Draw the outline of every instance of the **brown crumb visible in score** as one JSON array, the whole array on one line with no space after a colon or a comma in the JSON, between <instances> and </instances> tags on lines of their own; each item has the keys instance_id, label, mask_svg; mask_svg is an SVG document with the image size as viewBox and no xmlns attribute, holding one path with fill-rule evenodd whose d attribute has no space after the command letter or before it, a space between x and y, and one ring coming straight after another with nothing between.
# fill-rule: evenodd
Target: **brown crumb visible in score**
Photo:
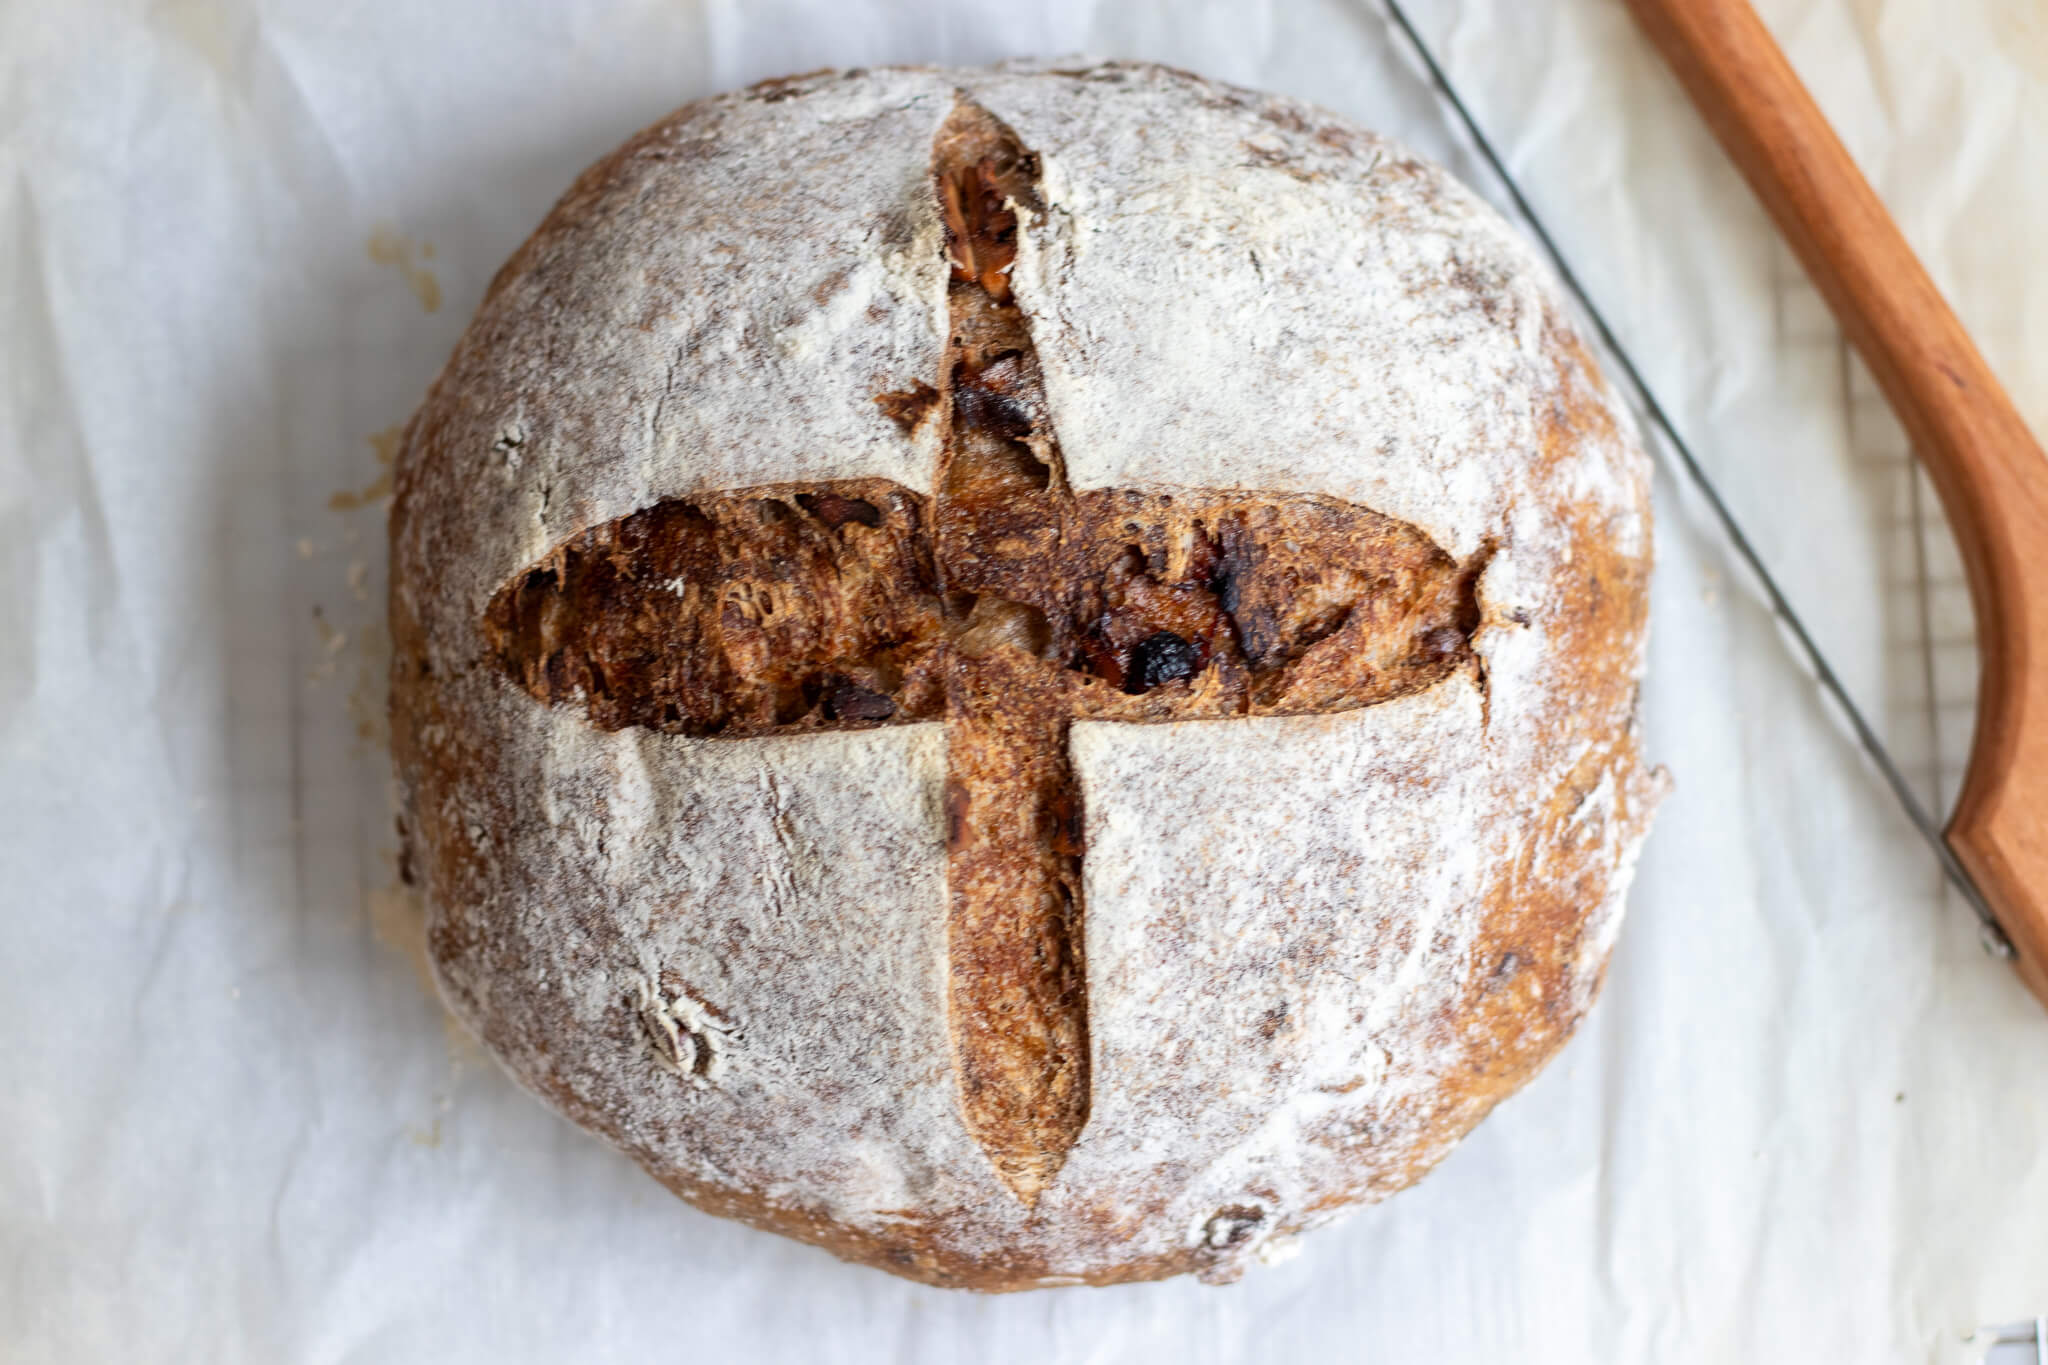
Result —
<instances>
[{"instance_id":1,"label":"brown crumb visible in score","mask_svg":"<svg viewBox=\"0 0 2048 1365\"><path fill-rule=\"evenodd\" d=\"M971 807L971 798L968 788L956 779L948 779L944 789L945 840L948 850L958 848L964 840L967 821Z\"/></svg>"},{"instance_id":2,"label":"brown crumb visible in score","mask_svg":"<svg viewBox=\"0 0 2048 1365\"><path fill-rule=\"evenodd\" d=\"M795 500L798 506L835 531L849 522L872 528L882 526L882 513L872 502L858 498L850 498L829 492L796 494Z\"/></svg>"},{"instance_id":3,"label":"brown crumb visible in score","mask_svg":"<svg viewBox=\"0 0 2048 1365\"><path fill-rule=\"evenodd\" d=\"M1018 143L1012 132L976 106L962 102L940 134L935 154L935 180L955 279L977 285L997 306L1009 303L1011 291L1009 276L1017 251L1017 208L1036 209L1037 158Z\"/></svg>"},{"instance_id":4,"label":"brown crumb visible in score","mask_svg":"<svg viewBox=\"0 0 2048 1365\"><path fill-rule=\"evenodd\" d=\"M893 485L871 480L823 488L761 490L687 502L667 501L577 536L497 592L485 616L484 632L500 665L529 693L546 702L580 698L594 724L609 730L634 725L687 735L732 737L823 728L845 728L937 718L944 627L935 598L920 501Z\"/></svg>"}]
</instances>

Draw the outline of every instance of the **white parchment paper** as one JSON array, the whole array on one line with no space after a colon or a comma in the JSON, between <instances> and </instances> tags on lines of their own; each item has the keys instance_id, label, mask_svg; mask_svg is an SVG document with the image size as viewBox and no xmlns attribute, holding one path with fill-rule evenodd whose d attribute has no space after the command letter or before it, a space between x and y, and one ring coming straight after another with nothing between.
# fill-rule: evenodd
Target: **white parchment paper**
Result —
<instances>
[{"instance_id":1,"label":"white parchment paper","mask_svg":"<svg viewBox=\"0 0 2048 1365\"><path fill-rule=\"evenodd\" d=\"M684 99L803 68L1079 51L1156 59L1314 99L1465 164L1366 0L1005 3L602 0L355 7L308 0L14 1L0 6L0 1211L0 1357L12 1361L1477 1361L1907 1361L1957 1358L1972 1327L2048 1310L2048 1018L1994 962L1682 493L1663 480L1649 741L1680 783L1649 846L1605 998L1568 1052L1419 1187L1306 1242L1304 1256L1221 1290L1188 1283L980 1298L921 1288L693 1211L522 1095L444 1021L417 971L418 920L396 888L382 708L383 505L389 444L498 266L582 166ZM1735 178L1612 0L1416 0L1414 12L1868 708L1937 797L1968 740L1968 618L1944 537L1871 390ZM1765 12L2039 429L2048 412L2048 22L2032 0L1774 0Z\"/></svg>"}]
</instances>

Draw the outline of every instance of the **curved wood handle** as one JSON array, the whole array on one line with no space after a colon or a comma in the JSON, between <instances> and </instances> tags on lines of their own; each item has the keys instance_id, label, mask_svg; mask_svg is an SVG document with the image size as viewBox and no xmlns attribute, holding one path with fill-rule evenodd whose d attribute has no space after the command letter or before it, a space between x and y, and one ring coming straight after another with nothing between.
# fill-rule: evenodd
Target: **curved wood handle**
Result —
<instances>
[{"instance_id":1,"label":"curved wood handle","mask_svg":"<svg viewBox=\"0 0 2048 1365\"><path fill-rule=\"evenodd\" d=\"M2036 996L2048 1005L2048 459L1747 0L1627 0L1638 19L1786 237L1882 387L1937 489L1965 563L1976 619L1982 671L1971 761L1946 835L2017 950L2019 973Z\"/></svg>"}]
</instances>

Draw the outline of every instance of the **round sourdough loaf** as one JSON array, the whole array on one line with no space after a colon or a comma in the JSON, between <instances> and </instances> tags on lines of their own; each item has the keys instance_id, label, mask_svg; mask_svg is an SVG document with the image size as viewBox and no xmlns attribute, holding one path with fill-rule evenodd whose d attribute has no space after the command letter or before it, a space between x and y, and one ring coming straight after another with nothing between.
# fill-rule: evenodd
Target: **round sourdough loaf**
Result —
<instances>
[{"instance_id":1,"label":"round sourdough loaf","mask_svg":"<svg viewBox=\"0 0 2048 1365\"><path fill-rule=\"evenodd\" d=\"M447 1003L525 1085L697 1205L929 1283L996 1289L1236 1272L1304 1229L1409 1185L1561 1046L1597 990L1662 777L1642 767L1635 726L1651 550L1646 461L1546 271L1500 219L1438 169L1324 111L1150 65L820 72L685 106L585 173L502 272L405 436L392 521L393 726L408 873L429 897L431 953Z\"/></svg>"}]
</instances>

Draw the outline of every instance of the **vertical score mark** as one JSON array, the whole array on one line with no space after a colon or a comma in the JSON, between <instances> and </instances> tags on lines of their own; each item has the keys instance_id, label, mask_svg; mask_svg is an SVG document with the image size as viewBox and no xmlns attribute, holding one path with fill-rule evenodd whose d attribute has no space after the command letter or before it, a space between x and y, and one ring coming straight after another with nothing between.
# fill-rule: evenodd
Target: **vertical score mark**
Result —
<instances>
[{"instance_id":1,"label":"vertical score mark","mask_svg":"<svg viewBox=\"0 0 2048 1365\"><path fill-rule=\"evenodd\" d=\"M951 1029L964 1122L1013 1194L1029 1207L1059 1170L1088 1118L1090 1063L1083 951L1078 793L1067 757L1067 697L1047 680L1053 621L1066 616L1056 558L1074 528L1073 501L1045 408L1035 349L1009 282L1017 251L1018 211L1037 208L1036 162L1004 124L962 97L935 137L931 173L946 232L949 333L940 384L941 453L935 486L935 564L956 647L948 682L947 870Z\"/></svg>"}]
</instances>

